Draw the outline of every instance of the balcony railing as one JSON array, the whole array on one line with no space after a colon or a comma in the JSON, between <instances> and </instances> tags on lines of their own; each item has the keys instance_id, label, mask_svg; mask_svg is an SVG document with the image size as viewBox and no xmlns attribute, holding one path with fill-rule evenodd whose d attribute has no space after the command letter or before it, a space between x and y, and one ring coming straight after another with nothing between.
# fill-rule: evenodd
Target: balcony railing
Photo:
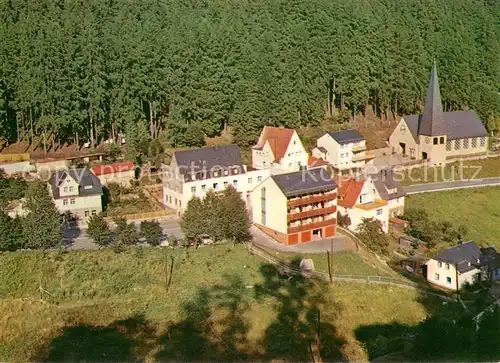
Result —
<instances>
[{"instance_id":1,"label":"balcony railing","mask_svg":"<svg viewBox=\"0 0 500 363\"><path fill-rule=\"evenodd\" d=\"M360 146L356 146L352 147L351 151L354 153L366 150L366 145L362 145Z\"/></svg>"},{"instance_id":2,"label":"balcony railing","mask_svg":"<svg viewBox=\"0 0 500 363\"><path fill-rule=\"evenodd\" d=\"M365 154L358 155L354 155L352 156L352 160L353 162L365 160L372 159L375 157L372 153L363 153Z\"/></svg>"},{"instance_id":3,"label":"balcony railing","mask_svg":"<svg viewBox=\"0 0 500 363\"><path fill-rule=\"evenodd\" d=\"M288 227L287 229L287 233L296 233L308 230L321 228L323 227L336 225L336 219L326 219L326 220L304 224L302 224L298 226Z\"/></svg>"},{"instance_id":4,"label":"balcony railing","mask_svg":"<svg viewBox=\"0 0 500 363\"><path fill-rule=\"evenodd\" d=\"M292 207L301 205L314 203L319 202L325 202L329 201L334 200L338 197L336 193L326 193L326 194L296 198L288 200L288 207Z\"/></svg>"},{"instance_id":5,"label":"balcony railing","mask_svg":"<svg viewBox=\"0 0 500 363\"><path fill-rule=\"evenodd\" d=\"M288 221L292 221L305 218L318 216L322 215L329 214L336 212L337 209L335 205L334 206L317 208L311 210L288 214L287 219Z\"/></svg>"}]
</instances>

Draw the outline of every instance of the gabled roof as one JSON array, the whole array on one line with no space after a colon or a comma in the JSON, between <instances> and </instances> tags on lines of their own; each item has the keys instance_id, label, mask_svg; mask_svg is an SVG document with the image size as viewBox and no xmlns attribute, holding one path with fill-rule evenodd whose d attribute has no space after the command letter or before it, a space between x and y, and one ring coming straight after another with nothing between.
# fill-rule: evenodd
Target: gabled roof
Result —
<instances>
[{"instance_id":1,"label":"gabled roof","mask_svg":"<svg viewBox=\"0 0 500 363\"><path fill-rule=\"evenodd\" d=\"M472 241L468 241L468 242L450 247L437 254L433 259L442 262L450 263L457 266L457 270L462 273L475 269L488 263L487 259L485 255L483 255L477 245Z\"/></svg>"},{"instance_id":2,"label":"gabled roof","mask_svg":"<svg viewBox=\"0 0 500 363\"><path fill-rule=\"evenodd\" d=\"M444 133L447 137L448 140L452 140L475 137L483 137L488 135L486 130L482 122L475 111L456 111L454 112L445 112L443 113L446 129ZM420 120L423 115L404 115L403 117L414 139L418 142L418 129Z\"/></svg>"},{"instance_id":3,"label":"gabled roof","mask_svg":"<svg viewBox=\"0 0 500 363\"><path fill-rule=\"evenodd\" d=\"M322 168L316 168L307 170L289 173L279 174L271 176L271 177L284 194L285 196L290 197L298 195L321 192L322 191L328 191L336 189L337 185L326 170Z\"/></svg>"},{"instance_id":4,"label":"gabled roof","mask_svg":"<svg viewBox=\"0 0 500 363\"><path fill-rule=\"evenodd\" d=\"M176 160L180 174L184 174L203 170L208 171L217 168L226 169L230 167L238 167L241 173L243 170L239 148L235 145L228 145L226 146L214 146L187 150L175 151L173 154L172 158Z\"/></svg>"},{"instance_id":5,"label":"gabled roof","mask_svg":"<svg viewBox=\"0 0 500 363\"><path fill-rule=\"evenodd\" d=\"M62 181L64 181L66 177L71 177L79 186L79 196L85 196L102 195L102 187L101 183L98 178L87 169L86 168L80 169L76 169L72 168L74 169L60 170L55 172L51 177L49 181L51 187L53 199L60 199L59 191L59 187ZM65 198L70 198L68 197L62 197Z\"/></svg>"},{"instance_id":6,"label":"gabled roof","mask_svg":"<svg viewBox=\"0 0 500 363\"><path fill-rule=\"evenodd\" d=\"M316 167L329 165L329 163L325 160L318 158L315 157L311 155L309 155L308 160L308 167Z\"/></svg>"},{"instance_id":7,"label":"gabled roof","mask_svg":"<svg viewBox=\"0 0 500 363\"><path fill-rule=\"evenodd\" d=\"M353 129L349 129L351 130L334 131L328 132L328 136L329 135L340 144L344 144L349 143L363 141L364 139L362 135L357 131Z\"/></svg>"},{"instance_id":8,"label":"gabled roof","mask_svg":"<svg viewBox=\"0 0 500 363\"><path fill-rule=\"evenodd\" d=\"M384 200L390 200L406 196L406 193L401 185L396 179L393 170L388 170L384 169L378 173L370 175L376 189L380 196Z\"/></svg>"},{"instance_id":9,"label":"gabled roof","mask_svg":"<svg viewBox=\"0 0 500 363\"><path fill-rule=\"evenodd\" d=\"M267 140L273 153L276 162L282 159L285 155L292 137L294 136L295 130L291 129L268 126L264 126L258 141L257 145L254 146L253 149L261 150L264 146Z\"/></svg>"},{"instance_id":10,"label":"gabled roof","mask_svg":"<svg viewBox=\"0 0 500 363\"><path fill-rule=\"evenodd\" d=\"M441 135L446 134L447 129L443 115L441 98L437 73L436 64L434 60L429 81L427 94L425 100L424 107L419 126L419 134L430 136Z\"/></svg>"},{"instance_id":11,"label":"gabled roof","mask_svg":"<svg viewBox=\"0 0 500 363\"><path fill-rule=\"evenodd\" d=\"M125 162L114 163L105 165L98 165L91 168L92 173L97 176L102 175L111 174L135 170L135 167L133 163L129 161Z\"/></svg>"},{"instance_id":12,"label":"gabled roof","mask_svg":"<svg viewBox=\"0 0 500 363\"><path fill-rule=\"evenodd\" d=\"M338 185L338 205L348 208L352 208L356 203L364 185L364 181L363 180L347 177L339 177L334 179Z\"/></svg>"}]
</instances>

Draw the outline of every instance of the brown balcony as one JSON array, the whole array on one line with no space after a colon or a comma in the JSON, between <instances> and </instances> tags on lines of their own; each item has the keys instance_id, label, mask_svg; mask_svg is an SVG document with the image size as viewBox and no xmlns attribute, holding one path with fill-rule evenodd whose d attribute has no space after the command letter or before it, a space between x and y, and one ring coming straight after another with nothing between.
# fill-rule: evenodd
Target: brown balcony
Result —
<instances>
[{"instance_id":1,"label":"brown balcony","mask_svg":"<svg viewBox=\"0 0 500 363\"><path fill-rule=\"evenodd\" d=\"M288 200L288 207L292 207L319 202L325 202L329 201L336 200L338 194L330 192L332 193L330 193L301 197L294 199L292 199Z\"/></svg>"},{"instance_id":2,"label":"brown balcony","mask_svg":"<svg viewBox=\"0 0 500 363\"><path fill-rule=\"evenodd\" d=\"M327 207L323 207L295 213L289 213L287 217L287 221L292 221L305 218L318 216L322 215L329 214L336 212L337 209L335 205L333 206Z\"/></svg>"},{"instance_id":3,"label":"brown balcony","mask_svg":"<svg viewBox=\"0 0 500 363\"><path fill-rule=\"evenodd\" d=\"M296 233L308 230L322 228L328 226L336 225L336 219L329 219L321 221L308 223L297 226L289 227L287 228L287 232L288 234L292 233Z\"/></svg>"},{"instance_id":4,"label":"brown balcony","mask_svg":"<svg viewBox=\"0 0 500 363\"><path fill-rule=\"evenodd\" d=\"M352 147L351 151L354 153L359 152L366 150L366 145L362 145L360 146L356 146Z\"/></svg>"},{"instance_id":5,"label":"brown balcony","mask_svg":"<svg viewBox=\"0 0 500 363\"><path fill-rule=\"evenodd\" d=\"M353 155L351 160L354 162L359 161L367 160L375 158L375 155L371 153L366 152L363 154L357 155Z\"/></svg>"}]
</instances>

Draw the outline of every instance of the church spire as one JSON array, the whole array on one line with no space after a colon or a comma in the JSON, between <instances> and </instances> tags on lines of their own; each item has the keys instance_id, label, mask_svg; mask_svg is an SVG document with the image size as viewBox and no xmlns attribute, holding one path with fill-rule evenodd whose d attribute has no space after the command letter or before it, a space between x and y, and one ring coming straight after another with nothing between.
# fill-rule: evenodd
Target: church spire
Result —
<instances>
[{"instance_id":1,"label":"church spire","mask_svg":"<svg viewBox=\"0 0 500 363\"><path fill-rule=\"evenodd\" d=\"M425 100L423 113L422 113L419 125L419 134L423 135L432 136L442 135L446 134L446 127L443 116L442 105L439 85L435 60L434 59L429 82L428 88Z\"/></svg>"}]
</instances>

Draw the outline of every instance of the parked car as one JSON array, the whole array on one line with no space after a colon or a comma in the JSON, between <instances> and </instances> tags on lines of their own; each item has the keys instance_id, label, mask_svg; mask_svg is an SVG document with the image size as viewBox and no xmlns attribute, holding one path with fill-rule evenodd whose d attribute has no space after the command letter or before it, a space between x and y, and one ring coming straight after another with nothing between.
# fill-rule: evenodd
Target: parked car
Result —
<instances>
[{"instance_id":1,"label":"parked car","mask_svg":"<svg viewBox=\"0 0 500 363\"><path fill-rule=\"evenodd\" d=\"M214 242L212 238L208 235L200 235L199 238L201 244L213 244Z\"/></svg>"}]
</instances>

